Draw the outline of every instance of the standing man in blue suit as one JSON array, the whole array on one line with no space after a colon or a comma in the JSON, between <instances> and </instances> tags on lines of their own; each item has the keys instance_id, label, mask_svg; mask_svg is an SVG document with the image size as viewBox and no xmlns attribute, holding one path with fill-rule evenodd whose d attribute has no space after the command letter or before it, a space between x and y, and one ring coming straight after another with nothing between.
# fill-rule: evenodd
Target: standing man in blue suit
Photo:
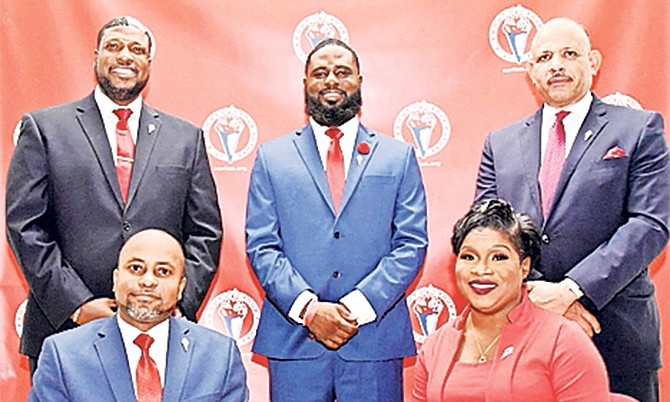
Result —
<instances>
[{"instance_id":1,"label":"standing man in blue suit","mask_svg":"<svg viewBox=\"0 0 670 402\"><path fill-rule=\"evenodd\" d=\"M185 259L181 244L165 231L150 229L134 234L120 250L118 267L113 273L113 285L118 315L94 321L78 328L54 335L46 339L29 397L29 401L118 401L173 401L192 400L238 402L247 401L246 373L235 342L230 338L186 320L171 317L177 301L181 298L187 282L184 276ZM145 351L141 345L143 338L149 340Z\"/></svg>"},{"instance_id":2,"label":"standing man in blue suit","mask_svg":"<svg viewBox=\"0 0 670 402\"><path fill-rule=\"evenodd\" d=\"M154 109L144 103L141 94L148 81L156 42L148 29L132 17L119 17L108 22L99 30L94 68L98 84L92 94L82 100L28 113L22 118L20 134L8 173L6 195L6 220L9 242L30 288L20 351L29 356L32 373L44 339L50 335L97 318L114 315L115 304L111 292L111 279L121 245L133 234L147 228L161 228L183 242L186 256L186 276L188 280L179 308L186 317L193 320L217 269L222 235L222 227L216 191L200 130L189 123Z\"/></svg>"},{"instance_id":3,"label":"standing man in blue suit","mask_svg":"<svg viewBox=\"0 0 670 402\"><path fill-rule=\"evenodd\" d=\"M547 22L533 39L527 72L545 103L534 115L488 135L485 143L478 177L476 199L501 198L508 200L517 210L528 214L542 230L543 248L536 280L528 283L531 299L540 306L564 315L580 324L593 338L607 365L611 391L627 394L645 402L658 400L658 370L660 366L660 342L658 313L648 267L668 242L670 219L670 157L664 134L661 114L605 104L589 91L601 63L601 54L592 48L586 31L574 21L560 18ZM552 186L549 173L557 148L562 150Z\"/></svg>"},{"instance_id":4,"label":"standing man in blue suit","mask_svg":"<svg viewBox=\"0 0 670 402\"><path fill-rule=\"evenodd\" d=\"M412 147L364 127L359 121L362 79L357 55L347 44L335 39L328 39L316 46L307 57L304 82L306 110L310 117L308 125L260 146L251 176L246 224L247 252L252 266L266 293L254 351L269 358L271 400L276 401L402 401L402 358L416 354L404 292L420 270L427 245L425 195L419 168Z\"/></svg>"}]
</instances>

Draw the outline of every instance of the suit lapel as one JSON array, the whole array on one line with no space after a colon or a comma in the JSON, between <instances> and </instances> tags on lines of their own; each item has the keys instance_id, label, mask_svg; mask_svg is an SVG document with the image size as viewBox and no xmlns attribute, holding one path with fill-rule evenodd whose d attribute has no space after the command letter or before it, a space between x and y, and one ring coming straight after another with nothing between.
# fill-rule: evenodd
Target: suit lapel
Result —
<instances>
[{"instance_id":1,"label":"suit lapel","mask_svg":"<svg viewBox=\"0 0 670 402\"><path fill-rule=\"evenodd\" d=\"M128 205L133 199L148 165L148 162L154 146L159 135L161 124L158 113L153 109L143 103L141 112L134 158L134 162L128 194Z\"/></svg>"},{"instance_id":2,"label":"suit lapel","mask_svg":"<svg viewBox=\"0 0 670 402\"><path fill-rule=\"evenodd\" d=\"M301 158L325 202L329 205L331 211L335 216L335 211L323 166L318 151L311 126L309 124L302 129L297 131L293 141L298 152Z\"/></svg>"},{"instance_id":3,"label":"suit lapel","mask_svg":"<svg viewBox=\"0 0 670 402\"><path fill-rule=\"evenodd\" d=\"M518 141L517 143L518 151L517 155L520 155L522 167L521 168L524 178L524 184L519 185L525 185L532 201L532 205L522 206L516 206L530 216L534 222L542 222L541 203L538 184L538 174L540 166L540 158L541 150L540 143L541 121L541 108L536 114L527 119L517 136Z\"/></svg>"},{"instance_id":4,"label":"suit lapel","mask_svg":"<svg viewBox=\"0 0 670 402\"><path fill-rule=\"evenodd\" d=\"M135 396L127 356L118 325L116 315L107 319L98 332L99 339L94 344L100 363L103 368L108 383L114 395L115 400L123 401L126 400L134 400Z\"/></svg>"},{"instance_id":5,"label":"suit lapel","mask_svg":"<svg viewBox=\"0 0 670 402\"><path fill-rule=\"evenodd\" d=\"M166 368L163 396L165 402L183 400L182 395L189 370L194 348L197 346L195 341L190 335L190 330L181 324L179 320L171 317L170 322Z\"/></svg>"},{"instance_id":6,"label":"suit lapel","mask_svg":"<svg viewBox=\"0 0 670 402\"><path fill-rule=\"evenodd\" d=\"M376 133L359 124L359 127L350 165L346 180L342 199L340 205L340 214L345 209L355 190L369 162L372 158L378 145L378 139ZM357 150L358 144L362 142L367 142L370 148L370 152L366 155L360 154Z\"/></svg>"},{"instance_id":7,"label":"suit lapel","mask_svg":"<svg viewBox=\"0 0 670 402\"><path fill-rule=\"evenodd\" d=\"M110 144L107 136L101 116L94 99L93 94L83 99L77 108L77 118L97 158L101 168L119 206L123 209L123 203Z\"/></svg>"},{"instance_id":8,"label":"suit lapel","mask_svg":"<svg viewBox=\"0 0 670 402\"><path fill-rule=\"evenodd\" d=\"M550 211L550 217L561 197L569 181L577 166L582 159L585 153L602 130L607 125L606 110L604 103L594 96L591 107L576 137L563 167L552 203Z\"/></svg>"}]
</instances>

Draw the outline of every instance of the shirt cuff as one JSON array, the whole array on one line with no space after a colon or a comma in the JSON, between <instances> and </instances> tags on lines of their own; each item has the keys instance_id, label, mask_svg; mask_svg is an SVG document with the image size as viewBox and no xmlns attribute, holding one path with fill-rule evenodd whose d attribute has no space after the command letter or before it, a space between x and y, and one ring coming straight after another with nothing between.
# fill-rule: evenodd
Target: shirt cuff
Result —
<instances>
[{"instance_id":1,"label":"shirt cuff","mask_svg":"<svg viewBox=\"0 0 670 402\"><path fill-rule=\"evenodd\" d=\"M340 303L347 307L351 313L352 317L356 319L359 326L375 321L377 317L375 312L371 305L363 293L356 289L340 299Z\"/></svg>"},{"instance_id":2,"label":"shirt cuff","mask_svg":"<svg viewBox=\"0 0 670 402\"><path fill-rule=\"evenodd\" d=\"M289 318L302 325L304 324L304 318L300 318L300 314L308 303L312 301L318 301L318 297L313 293L307 290L301 292L292 305L288 313Z\"/></svg>"},{"instance_id":3,"label":"shirt cuff","mask_svg":"<svg viewBox=\"0 0 670 402\"><path fill-rule=\"evenodd\" d=\"M580 287L575 281L570 278L566 277L563 281L572 293L579 299L583 297L584 293Z\"/></svg>"}]
</instances>

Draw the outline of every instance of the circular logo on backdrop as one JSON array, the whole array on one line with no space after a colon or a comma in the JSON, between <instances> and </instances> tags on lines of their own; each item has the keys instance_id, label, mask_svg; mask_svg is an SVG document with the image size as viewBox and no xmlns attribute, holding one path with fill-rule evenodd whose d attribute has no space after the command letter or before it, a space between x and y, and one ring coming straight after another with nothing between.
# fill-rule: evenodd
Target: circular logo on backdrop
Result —
<instances>
[{"instance_id":1,"label":"circular logo on backdrop","mask_svg":"<svg viewBox=\"0 0 670 402\"><path fill-rule=\"evenodd\" d=\"M248 113L232 105L213 112L207 117L202 127L207 150L209 154L219 160L226 162L230 164L244 158L250 154L256 146L258 138L258 130L255 122Z\"/></svg>"},{"instance_id":2,"label":"circular logo on backdrop","mask_svg":"<svg viewBox=\"0 0 670 402\"><path fill-rule=\"evenodd\" d=\"M609 95L602 98L602 101L609 104L627 107L629 108L641 110L643 109L641 105L637 100L632 97L619 92L614 93Z\"/></svg>"},{"instance_id":3,"label":"circular logo on backdrop","mask_svg":"<svg viewBox=\"0 0 670 402\"><path fill-rule=\"evenodd\" d=\"M413 145L418 154L419 158L423 159L436 154L442 150L446 145L450 137L451 129L449 120L444 112L438 107L423 100L422 101L413 103L403 108L394 121L393 129L394 137Z\"/></svg>"},{"instance_id":4,"label":"circular logo on backdrop","mask_svg":"<svg viewBox=\"0 0 670 402\"><path fill-rule=\"evenodd\" d=\"M295 53L300 60L304 63L310 51L323 40L330 38L334 38L339 39L343 42L348 44L349 40L348 32L344 24L337 18L323 11L309 16L298 23L293 34L293 46Z\"/></svg>"},{"instance_id":5,"label":"circular logo on backdrop","mask_svg":"<svg viewBox=\"0 0 670 402\"><path fill-rule=\"evenodd\" d=\"M226 335L232 338L237 342L238 346L244 345L250 342L254 339L257 329L260 317L260 310L254 299L247 294L235 288L218 295L210 300L204 310L200 321L203 325Z\"/></svg>"},{"instance_id":6,"label":"circular logo on backdrop","mask_svg":"<svg viewBox=\"0 0 670 402\"><path fill-rule=\"evenodd\" d=\"M428 335L432 333L444 324L456 318L457 314L456 308L454 303L450 296L445 292L429 284L427 287L418 288L408 296L407 301L410 313L413 329L414 340L418 343L423 343Z\"/></svg>"},{"instance_id":7,"label":"circular logo on backdrop","mask_svg":"<svg viewBox=\"0 0 670 402\"><path fill-rule=\"evenodd\" d=\"M15 330L19 338L23 337L22 336L24 324L26 308L27 306L27 298L19 305L16 311L15 315L14 324Z\"/></svg>"},{"instance_id":8,"label":"circular logo on backdrop","mask_svg":"<svg viewBox=\"0 0 670 402\"><path fill-rule=\"evenodd\" d=\"M531 36L543 25L542 21L535 13L520 5L517 5L506 9L500 12L493 20L489 29L489 42L495 54L505 61L512 63L521 64L529 59L530 55L529 49Z\"/></svg>"}]
</instances>

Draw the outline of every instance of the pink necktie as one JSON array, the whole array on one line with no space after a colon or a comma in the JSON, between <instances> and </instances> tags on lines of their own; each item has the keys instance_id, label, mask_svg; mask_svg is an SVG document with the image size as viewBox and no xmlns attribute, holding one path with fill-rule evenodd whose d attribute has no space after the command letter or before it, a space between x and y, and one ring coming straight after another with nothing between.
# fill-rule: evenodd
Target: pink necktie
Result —
<instances>
[{"instance_id":1,"label":"pink necktie","mask_svg":"<svg viewBox=\"0 0 670 402\"><path fill-rule=\"evenodd\" d=\"M345 181L343 157L342 151L340 145L340 139L344 134L337 128L330 128L326 130L326 134L332 139L327 153L326 168L326 175L336 213L338 211L343 192Z\"/></svg>"},{"instance_id":2,"label":"pink necktie","mask_svg":"<svg viewBox=\"0 0 670 402\"><path fill-rule=\"evenodd\" d=\"M556 119L550 131L547 146L541 167L538 180L540 189L542 209L545 219L548 215L549 211L557 186L565 159L566 155L565 130L562 120L571 112L563 111L559 111L556 115Z\"/></svg>"},{"instance_id":3,"label":"pink necktie","mask_svg":"<svg viewBox=\"0 0 670 402\"><path fill-rule=\"evenodd\" d=\"M116 171L124 203L127 202L127 198L134 159L134 145L128 125L128 119L132 112L130 109L117 109L112 112L119 118L116 127L117 153Z\"/></svg>"},{"instance_id":4,"label":"pink necktie","mask_svg":"<svg viewBox=\"0 0 670 402\"><path fill-rule=\"evenodd\" d=\"M162 401L162 388L159 374L156 363L149 355L148 351L154 340L151 336L141 333L133 342L140 347L142 353L137 366L136 373L137 397L137 402L158 402Z\"/></svg>"}]
</instances>

